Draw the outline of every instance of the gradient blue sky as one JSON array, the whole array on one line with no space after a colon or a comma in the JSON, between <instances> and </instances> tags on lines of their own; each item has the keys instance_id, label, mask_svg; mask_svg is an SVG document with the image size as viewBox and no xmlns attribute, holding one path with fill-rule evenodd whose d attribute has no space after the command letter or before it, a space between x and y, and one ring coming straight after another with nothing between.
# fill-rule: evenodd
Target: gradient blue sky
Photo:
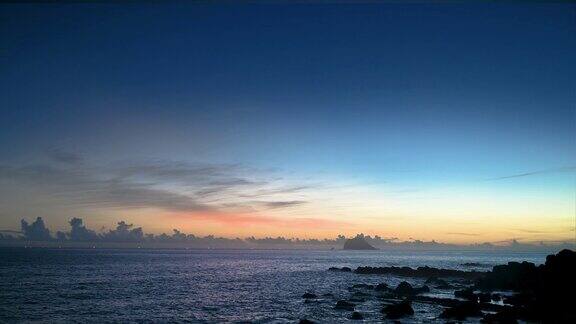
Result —
<instances>
[{"instance_id":1,"label":"gradient blue sky","mask_svg":"<svg viewBox=\"0 0 576 324\"><path fill-rule=\"evenodd\" d=\"M0 4L1 69L0 78L2 117L0 121L0 192L7 193L0 215L0 227L17 227L20 217L35 217L40 210L55 227L63 227L67 218L87 210L72 203L66 208L45 194L55 189L29 191L38 184L21 178L26 167L48 167L112 180L111 165L166 163L242 166L242 179L264 178L270 188L307 187L298 197L274 197L275 201L303 201L284 209L241 211L270 219L332 220L324 231L275 224L274 234L320 237L340 232L365 231L392 236L459 241L472 237L446 237L447 230L419 228L429 209L432 224L449 224L467 209L476 216L460 216L462 225L452 230L480 236L477 240L503 239L523 236L512 228L526 218L528 231L544 233L535 239L563 239L573 237L574 192L576 157L576 6L572 4L495 4L374 4L162 5L157 3L145 5L37 5ZM112 210L100 201L92 204L87 222L108 227L121 216L160 231L179 225L196 232L200 222L210 222L210 216L197 217L190 209L190 223L153 217L159 206L116 206ZM185 195L189 192L170 181L156 180L153 187ZM221 221L208 229L223 235L245 234ZM218 197L218 201L237 201L249 191L262 188L242 188L243 195ZM503 218L499 235L488 233L493 220ZM250 230L269 234L270 228L253 226ZM38 207L22 206L30 198ZM351 201L342 208L340 196ZM351 193L340 188L357 188Z\"/></svg>"}]
</instances>

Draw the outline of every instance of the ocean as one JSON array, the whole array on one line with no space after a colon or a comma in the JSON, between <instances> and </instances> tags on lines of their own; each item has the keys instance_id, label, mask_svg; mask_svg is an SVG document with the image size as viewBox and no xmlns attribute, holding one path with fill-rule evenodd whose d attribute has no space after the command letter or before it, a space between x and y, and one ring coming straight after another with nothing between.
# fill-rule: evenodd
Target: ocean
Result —
<instances>
[{"instance_id":1,"label":"ocean","mask_svg":"<svg viewBox=\"0 0 576 324\"><path fill-rule=\"evenodd\" d=\"M404 280L416 285L422 285L425 279L359 274L327 271L328 267L389 266L428 266L451 269L472 270L490 270L493 265L516 261L527 261L539 264L545 262L546 253L458 252L342 251L280 250L164 250L86 249L0 248L0 322L12 323L19 322L81 323L178 322L209 323L232 322L275 323L295 323L304 318L324 323L349 322L350 312L333 309L337 300L349 298L348 287L359 283L376 284L384 282L394 286ZM442 308L435 305L414 303L415 314L401 322L436 322ZM382 322L381 301L369 299L355 308L364 315L364 322ZM308 303L301 297L304 292L313 292L321 297ZM452 292L440 291L432 288L431 295L453 297ZM474 262L481 265L470 267L461 264Z\"/></svg>"}]
</instances>

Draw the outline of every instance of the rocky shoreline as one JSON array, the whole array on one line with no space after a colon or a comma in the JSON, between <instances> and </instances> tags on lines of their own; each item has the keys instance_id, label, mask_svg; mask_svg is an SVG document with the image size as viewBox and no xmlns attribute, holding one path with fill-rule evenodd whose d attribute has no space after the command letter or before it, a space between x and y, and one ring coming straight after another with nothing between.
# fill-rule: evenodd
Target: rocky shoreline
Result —
<instances>
[{"instance_id":1,"label":"rocky shoreline","mask_svg":"<svg viewBox=\"0 0 576 324\"><path fill-rule=\"evenodd\" d=\"M353 272L360 274L388 274L407 277L442 278L446 277L470 279L478 279L484 276L487 272L454 270L448 269L440 269L426 266L424 267L419 267L415 269L408 267L359 267Z\"/></svg>"},{"instance_id":2,"label":"rocky shoreline","mask_svg":"<svg viewBox=\"0 0 576 324\"><path fill-rule=\"evenodd\" d=\"M424 285L416 287L405 281L400 282L396 287L389 287L385 282L376 285L362 284L353 285L348 288L349 298L336 301L334 309L350 312L348 319L353 320L362 320L364 315L356 310L356 306L370 299L377 301L381 308L382 320L409 320L414 314L413 303L419 303L436 305L444 308L435 320L442 321L465 321L469 319L479 319L485 323L515 323L522 321L545 323L576 323L575 295L576 291L576 252L569 250L562 250L558 254L547 256L545 264L538 266L528 262L510 262L505 265L494 266L492 270L487 272L444 269L421 267L415 269L407 267L359 267L354 270L347 267L330 267L328 271L353 273L360 275L389 275L409 278L427 278ZM437 290L453 291L454 298L441 298L427 295L431 287ZM307 293L301 296L309 302L319 297L314 294ZM314 323L303 318L300 323Z\"/></svg>"}]
</instances>

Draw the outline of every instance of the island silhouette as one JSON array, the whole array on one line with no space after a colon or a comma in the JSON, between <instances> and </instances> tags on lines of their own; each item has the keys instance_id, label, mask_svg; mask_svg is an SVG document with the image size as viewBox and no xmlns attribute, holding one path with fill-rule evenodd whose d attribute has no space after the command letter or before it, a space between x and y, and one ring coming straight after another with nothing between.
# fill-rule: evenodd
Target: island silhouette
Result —
<instances>
[{"instance_id":1,"label":"island silhouette","mask_svg":"<svg viewBox=\"0 0 576 324\"><path fill-rule=\"evenodd\" d=\"M368 243L365 239L363 234L358 234L356 237L349 239L346 240L343 247L343 250L376 250L378 249L374 247Z\"/></svg>"}]
</instances>

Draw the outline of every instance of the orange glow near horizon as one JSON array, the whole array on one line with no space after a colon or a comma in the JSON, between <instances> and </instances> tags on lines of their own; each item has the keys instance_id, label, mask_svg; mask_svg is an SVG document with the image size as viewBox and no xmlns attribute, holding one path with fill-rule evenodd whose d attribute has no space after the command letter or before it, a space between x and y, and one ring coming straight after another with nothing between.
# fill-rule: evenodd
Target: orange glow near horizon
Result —
<instances>
[{"instance_id":1,"label":"orange glow near horizon","mask_svg":"<svg viewBox=\"0 0 576 324\"><path fill-rule=\"evenodd\" d=\"M412 220L408 217L393 216L383 217L360 217L345 219L327 219L310 216L302 217L287 217L283 215L262 214L254 212L222 212L182 213L159 213L151 211L155 218L163 221L147 221L153 217L133 217L127 214L124 216L138 226L143 226L145 231L156 234L165 233L171 234L173 229L177 229L185 233L200 236L212 235L225 238L266 237L277 237L311 239L335 238L339 235L354 236L359 233L386 238L396 238L401 241L419 240L458 244L467 244L508 241L514 238L521 242L556 241L570 241L574 235L571 217L557 218L546 224L539 224L540 217L508 217L486 216L475 219L460 219L453 217L413 216Z\"/></svg>"}]
</instances>

